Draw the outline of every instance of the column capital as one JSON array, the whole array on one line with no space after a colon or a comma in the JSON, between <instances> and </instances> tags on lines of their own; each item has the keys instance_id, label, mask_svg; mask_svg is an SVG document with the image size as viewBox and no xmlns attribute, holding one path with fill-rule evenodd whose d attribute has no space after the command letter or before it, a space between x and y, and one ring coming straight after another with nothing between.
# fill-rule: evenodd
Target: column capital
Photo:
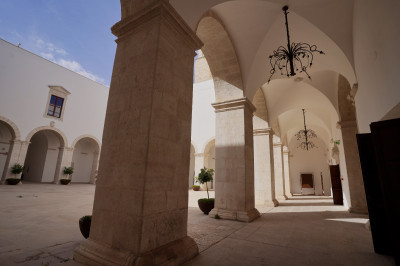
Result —
<instances>
[{"instance_id":1,"label":"column capital","mask_svg":"<svg viewBox=\"0 0 400 266\"><path fill-rule=\"evenodd\" d=\"M274 134L274 130L273 132L272 128L264 128L262 129L255 129L253 130L253 134L254 136L261 135L270 135Z\"/></svg>"},{"instance_id":2,"label":"column capital","mask_svg":"<svg viewBox=\"0 0 400 266\"><path fill-rule=\"evenodd\" d=\"M356 120L350 120L346 121L338 121L337 123L337 127L341 129L344 128L352 128L357 127L357 123Z\"/></svg>"},{"instance_id":3,"label":"column capital","mask_svg":"<svg viewBox=\"0 0 400 266\"><path fill-rule=\"evenodd\" d=\"M138 28L152 20L161 17L165 20L165 24L175 29L176 33L182 37L189 46L193 48L193 50L197 50L201 48L203 44L192 29L191 29L177 12L171 5L168 1L158 1L150 5L131 15L125 17L121 19L121 21L112 26L111 30L114 35L118 37L117 43L130 32L138 30Z\"/></svg>"},{"instance_id":4,"label":"column capital","mask_svg":"<svg viewBox=\"0 0 400 266\"><path fill-rule=\"evenodd\" d=\"M212 105L214 108L216 113L219 112L231 111L232 110L248 108L253 114L256 109L249 99L245 97L243 98L242 98L226 101L222 102L214 103Z\"/></svg>"},{"instance_id":5,"label":"column capital","mask_svg":"<svg viewBox=\"0 0 400 266\"><path fill-rule=\"evenodd\" d=\"M195 153L194 156L197 157L204 157L205 154L203 153Z\"/></svg>"}]
</instances>

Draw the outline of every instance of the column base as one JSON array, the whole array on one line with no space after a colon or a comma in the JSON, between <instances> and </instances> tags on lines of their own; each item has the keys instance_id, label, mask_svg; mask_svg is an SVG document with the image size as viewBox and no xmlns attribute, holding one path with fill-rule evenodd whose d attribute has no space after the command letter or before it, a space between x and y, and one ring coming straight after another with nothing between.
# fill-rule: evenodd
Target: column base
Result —
<instances>
[{"instance_id":1,"label":"column base","mask_svg":"<svg viewBox=\"0 0 400 266\"><path fill-rule=\"evenodd\" d=\"M185 237L150 251L137 256L131 252L118 250L101 244L90 239L85 241L74 250L74 259L75 261L84 265L97 266L104 265L115 266L119 265L140 266L171 265L180 265L198 255L198 248L196 243L191 237Z\"/></svg>"},{"instance_id":2,"label":"column base","mask_svg":"<svg viewBox=\"0 0 400 266\"><path fill-rule=\"evenodd\" d=\"M354 207L350 207L348 211L351 213L362 214L368 214L368 209L366 208L360 208Z\"/></svg>"},{"instance_id":3,"label":"column base","mask_svg":"<svg viewBox=\"0 0 400 266\"><path fill-rule=\"evenodd\" d=\"M260 215L259 211L255 208L252 209L248 211L237 211L233 210L219 209L215 208L209 213L210 218L214 218L217 214L221 219L234 220L245 222L251 222L257 218L261 216Z\"/></svg>"}]
</instances>

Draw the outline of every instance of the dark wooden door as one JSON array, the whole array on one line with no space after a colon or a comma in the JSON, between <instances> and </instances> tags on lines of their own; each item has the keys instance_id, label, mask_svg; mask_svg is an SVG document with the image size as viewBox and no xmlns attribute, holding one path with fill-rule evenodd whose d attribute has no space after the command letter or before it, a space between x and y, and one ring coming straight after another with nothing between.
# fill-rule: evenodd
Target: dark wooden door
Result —
<instances>
[{"instance_id":1,"label":"dark wooden door","mask_svg":"<svg viewBox=\"0 0 400 266\"><path fill-rule=\"evenodd\" d=\"M383 199L387 218L389 223L389 230L396 259L396 264L400 266L400 194L400 119L395 119L391 120L383 121L372 123L370 126L375 153L375 157L377 161L377 167L381 182Z\"/></svg>"},{"instance_id":2,"label":"dark wooden door","mask_svg":"<svg viewBox=\"0 0 400 266\"><path fill-rule=\"evenodd\" d=\"M378 174L376 158L371 134L357 134L357 140L360 159L367 202L374 248L376 253L387 255L393 255L393 251L391 243L390 236L388 229L388 221L386 215L381 188L380 179Z\"/></svg>"},{"instance_id":3,"label":"dark wooden door","mask_svg":"<svg viewBox=\"0 0 400 266\"><path fill-rule=\"evenodd\" d=\"M333 200L335 205L343 205L343 200L342 187L340 174L340 170L339 165L330 165L330 171L332 188L333 196Z\"/></svg>"}]
</instances>

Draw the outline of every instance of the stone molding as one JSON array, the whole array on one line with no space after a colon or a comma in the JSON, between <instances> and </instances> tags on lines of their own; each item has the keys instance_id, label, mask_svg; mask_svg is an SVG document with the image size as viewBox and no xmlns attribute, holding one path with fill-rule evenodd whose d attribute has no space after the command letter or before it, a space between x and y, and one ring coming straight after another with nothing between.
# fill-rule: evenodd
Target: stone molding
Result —
<instances>
[{"instance_id":1,"label":"stone molding","mask_svg":"<svg viewBox=\"0 0 400 266\"><path fill-rule=\"evenodd\" d=\"M245 222L250 222L261 216L260 212L255 208L251 209L247 211L237 211L233 210L221 209L214 208L209 214L210 217L213 218L217 215L220 216L221 219L234 220Z\"/></svg>"},{"instance_id":2,"label":"stone molding","mask_svg":"<svg viewBox=\"0 0 400 266\"><path fill-rule=\"evenodd\" d=\"M346 121L341 121L337 122L337 126L341 129L346 128L355 128L353 127L357 128L357 124L356 120L348 120Z\"/></svg>"},{"instance_id":3,"label":"stone molding","mask_svg":"<svg viewBox=\"0 0 400 266\"><path fill-rule=\"evenodd\" d=\"M242 98L226 101L222 102L214 103L212 105L214 108L216 113L221 112L229 111L234 110L247 108L248 109L253 113L254 113L256 109L250 100L249 100L245 97L243 98Z\"/></svg>"},{"instance_id":4,"label":"stone molding","mask_svg":"<svg viewBox=\"0 0 400 266\"><path fill-rule=\"evenodd\" d=\"M263 135L270 135L274 134L274 130L273 132L272 128L265 128L263 129L255 129L253 130L253 134L254 136Z\"/></svg>"},{"instance_id":5,"label":"stone molding","mask_svg":"<svg viewBox=\"0 0 400 266\"><path fill-rule=\"evenodd\" d=\"M275 147L282 147L283 144L280 142L274 142L273 145Z\"/></svg>"},{"instance_id":6,"label":"stone molding","mask_svg":"<svg viewBox=\"0 0 400 266\"><path fill-rule=\"evenodd\" d=\"M205 157L203 156L207 155L209 154L201 153L195 153L194 156L197 157Z\"/></svg>"},{"instance_id":7,"label":"stone molding","mask_svg":"<svg viewBox=\"0 0 400 266\"><path fill-rule=\"evenodd\" d=\"M42 126L34 129L27 135L26 140L28 142L30 142L31 139L34 134L40 131L44 130L48 130L54 132L59 139L63 147L67 147L68 145L67 138L65 134L60 130L58 128L47 126Z\"/></svg>"},{"instance_id":8,"label":"stone molding","mask_svg":"<svg viewBox=\"0 0 400 266\"><path fill-rule=\"evenodd\" d=\"M174 29L177 34L179 34L186 43L188 45L194 50L200 49L203 45L202 41L199 39L195 33L186 23L173 7L167 2L161 1L163 2L157 2L141 10L134 14L122 19L121 21L112 26L111 30L114 35L118 37L116 41L117 43L129 33L135 31L139 30L142 25L147 23L152 20L162 17L166 23Z\"/></svg>"}]
</instances>

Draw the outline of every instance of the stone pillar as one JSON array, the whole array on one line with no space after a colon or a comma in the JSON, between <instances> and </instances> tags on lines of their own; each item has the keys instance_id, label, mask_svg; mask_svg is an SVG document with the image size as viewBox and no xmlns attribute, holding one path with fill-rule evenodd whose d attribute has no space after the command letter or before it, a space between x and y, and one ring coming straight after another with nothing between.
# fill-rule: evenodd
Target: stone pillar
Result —
<instances>
[{"instance_id":1,"label":"stone pillar","mask_svg":"<svg viewBox=\"0 0 400 266\"><path fill-rule=\"evenodd\" d=\"M86 265L180 265L198 254L198 248L193 239L187 236L188 200L188 172L190 160L193 69L195 51L201 47L201 42L167 1L137 1L120 1L123 6L123 19L111 28L117 38L117 48L106 114L98 176L95 195L90 237L74 250L74 259L80 263ZM149 3L153 4L128 15L124 9L126 5L136 8Z\"/></svg>"},{"instance_id":2,"label":"stone pillar","mask_svg":"<svg viewBox=\"0 0 400 266\"><path fill-rule=\"evenodd\" d=\"M264 205L270 207L274 207L278 205L278 203L275 197L274 167L273 154L273 132L271 128L264 129L253 130L254 140L254 162L255 196L255 200L256 204Z\"/></svg>"},{"instance_id":3,"label":"stone pillar","mask_svg":"<svg viewBox=\"0 0 400 266\"><path fill-rule=\"evenodd\" d=\"M63 171L65 166L66 167L70 167L72 163L73 149L73 148L64 147L60 147L59 150L56 166L56 167L53 184L57 184L59 183L59 179L64 176Z\"/></svg>"},{"instance_id":4,"label":"stone pillar","mask_svg":"<svg viewBox=\"0 0 400 266\"><path fill-rule=\"evenodd\" d=\"M200 171L204 166L204 153L197 153L193 156L195 156L195 168L194 166L195 176L197 176L200 172ZM199 183L195 181L196 184Z\"/></svg>"},{"instance_id":5,"label":"stone pillar","mask_svg":"<svg viewBox=\"0 0 400 266\"><path fill-rule=\"evenodd\" d=\"M275 195L277 202L282 201L287 199L285 195L285 186L283 168L283 159L282 148L282 144L277 136L274 136L273 150L274 156L274 163L275 185Z\"/></svg>"},{"instance_id":6,"label":"stone pillar","mask_svg":"<svg viewBox=\"0 0 400 266\"><path fill-rule=\"evenodd\" d=\"M9 178L15 178L15 175L11 173L11 169L13 165L17 163L23 165L24 165L25 160L27 152L30 142L17 140L12 140L10 143L9 149L7 157L2 175L1 182L1 184L4 184L6 179Z\"/></svg>"},{"instance_id":7,"label":"stone pillar","mask_svg":"<svg viewBox=\"0 0 400 266\"><path fill-rule=\"evenodd\" d=\"M222 219L229 219L250 222L261 215L255 207L254 192L253 130L252 123L252 117L255 109L249 100L245 98L240 99L232 100L213 104L216 114L216 174L218 178L215 183L215 208L209 213L210 217L214 217L217 213Z\"/></svg>"},{"instance_id":8,"label":"stone pillar","mask_svg":"<svg viewBox=\"0 0 400 266\"><path fill-rule=\"evenodd\" d=\"M91 184L95 184L97 174L97 170L98 166L99 158L100 153L98 152L94 152L93 157L93 161L92 165L90 181L89 183Z\"/></svg>"},{"instance_id":9,"label":"stone pillar","mask_svg":"<svg viewBox=\"0 0 400 266\"><path fill-rule=\"evenodd\" d=\"M285 146L284 145L283 152L283 161L284 177L284 181L285 197L288 198L292 196L291 191L290 180L290 176L289 157L289 151L287 147Z\"/></svg>"},{"instance_id":10,"label":"stone pillar","mask_svg":"<svg viewBox=\"0 0 400 266\"><path fill-rule=\"evenodd\" d=\"M344 152L346 162L349 187L350 195L350 207L349 211L356 213L368 213L365 193L363 179L360 162L357 143L356 139L356 135L358 132L356 121L342 121L338 123L341 128L342 134Z\"/></svg>"}]
</instances>

